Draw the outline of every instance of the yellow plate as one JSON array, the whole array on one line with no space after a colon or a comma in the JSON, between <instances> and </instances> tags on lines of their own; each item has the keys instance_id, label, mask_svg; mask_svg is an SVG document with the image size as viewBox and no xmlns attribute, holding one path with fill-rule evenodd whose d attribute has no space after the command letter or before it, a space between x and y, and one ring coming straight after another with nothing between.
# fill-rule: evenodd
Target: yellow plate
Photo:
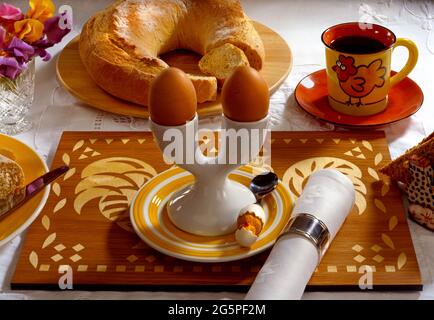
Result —
<instances>
[{"instance_id":1,"label":"yellow plate","mask_svg":"<svg viewBox=\"0 0 434 320\"><path fill-rule=\"evenodd\" d=\"M46 202L49 194L49 187L46 187L45 189L14 212L0 219L0 246L1 246L8 242L25 230L38 216ZM29 183L46 173L48 169L45 163L36 152L22 142L8 136L0 134L0 148L11 151L15 155L17 164L18 162L23 169L25 176L25 184Z\"/></svg>"},{"instance_id":2,"label":"yellow plate","mask_svg":"<svg viewBox=\"0 0 434 320\"><path fill-rule=\"evenodd\" d=\"M247 258L263 251L272 246L289 221L293 205L291 196L287 188L281 182L273 193L265 198L263 204L267 219L264 229L256 243L249 249L243 248L238 245L233 234L215 237L197 236L180 230L170 221L166 208L166 204L174 193L193 183L194 177L189 173L177 167L174 167L158 175L148 182L138 193L131 206L130 213L132 224L136 232L143 241L156 250L173 257L194 262L227 262ZM243 168L230 175L230 179L244 185L248 186L253 176L248 168Z\"/></svg>"},{"instance_id":3,"label":"yellow plate","mask_svg":"<svg viewBox=\"0 0 434 320\"><path fill-rule=\"evenodd\" d=\"M68 44L60 54L57 63L57 77L62 86L78 99L89 106L112 113L143 118L149 118L148 108L115 97L107 93L96 84L89 75L83 65L79 53L79 47L78 43L79 37L77 37ZM261 72L269 85L270 93L274 93L288 76L292 68L292 54L288 45L281 36L269 28L257 22L253 23L260 36L264 44L265 52L266 56L263 68ZM190 53L182 53L178 51L174 53L169 53L170 59L166 54L167 62L171 65L192 73L200 72L197 65L197 59ZM219 94L217 101L198 104L198 112L199 116L208 116L221 114L222 110Z\"/></svg>"}]
</instances>

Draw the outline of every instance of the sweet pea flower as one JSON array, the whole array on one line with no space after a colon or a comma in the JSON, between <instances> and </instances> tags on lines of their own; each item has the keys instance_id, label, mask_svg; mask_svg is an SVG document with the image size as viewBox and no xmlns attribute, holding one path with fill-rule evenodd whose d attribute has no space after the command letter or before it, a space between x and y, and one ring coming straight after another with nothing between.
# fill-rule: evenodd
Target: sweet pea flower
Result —
<instances>
[{"instance_id":1,"label":"sweet pea flower","mask_svg":"<svg viewBox=\"0 0 434 320\"><path fill-rule=\"evenodd\" d=\"M19 39L15 37L14 37L8 46L6 50L6 51L10 53L8 54L16 58L16 60L20 63L25 63L31 60L35 53L35 52L34 48L30 45Z\"/></svg>"},{"instance_id":2,"label":"sweet pea flower","mask_svg":"<svg viewBox=\"0 0 434 320\"><path fill-rule=\"evenodd\" d=\"M60 20L68 18L66 13L61 14L63 15L53 17L44 22L44 30L46 37L32 44L35 50L35 53L41 57L44 61L48 61L51 57L49 53L45 50L51 47L60 42L71 30L66 28L62 29L60 22Z\"/></svg>"},{"instance_id":3,"label":"sweet pea flower","mask_svg":"<svg viewBox=\"0 0 434 320\"><path fill-rule=\"evenodd\" d=\"M49 60L51 57L47 50L49 48L60 42L71 30L72 24L72 12L68 11L68 5L66 10L58 16L54 16L55 6L51 0L29 0L30 9L26 16L17 8L8 4L0 4L0 77L5 77L14 80L20 75L34 57L39 56L45 61Z\"/></svg>"},{"instance_id":4,"label":"sweet pea flower","mask_svg":"<svg viewBox=\"0 0 434 320\"><path fill-rule=\"evenodd\" d=\"M60 23L61 19L66 19L67 15L66 13L62 14L63 15L53 17L47 20L44 24L44 31L46 35L49 44L52 46L60 42L71 30L71 29L66 28L62 28Z\"/></svg>"},{"instance_id":5,"label":"sweet pea flower","mask_svg":"<svg viewBox=\"0 0 434 320\"><path fill-rule=\"evenodd\" d=\"M3 21L16 21L20 20L24 17L20 9L12 5L6 3L2 3L1 5L0 3L0 20Z\"/></svg>"},{"instance_id":6,"label":"sweet pea flower","mask_svg":"<svg viewBox=\"0 0 434 320\"><path fill-rule=\"evenodd\" d=\"M36 45L34 44L35 55L39 56L45 63L51 59L51 55L46 49L49 47L43 47L45 46L41 43L42 44Z\"/></svg>"},{"instance_id":7,"label":"sweet pea flower","mask_svg":"<svg viewBox=\"0 0 434 320\"><path fill-rule=\"evenodd\" d=\"M10 79L15 80L17 77L24 69L25 68L23 64L18 62L14 57L8 57L0 56L0 75L6 77Z\"/></svg>"},{"instance_id":8,"label":"sweet pea flower","mask_svg":"<svg viewBox=\"0 0 434 320\"><path fill-rule=\"evenodd\" d=\"M29 43L32 43L40 40L43 35L44 29L44 25L40 21L33 19L23 19L25 20L18 21L14 23L14 30L17 37Z\"/></svg>"},{"instance_id":9,"label":"sweet pea flower","mask_svg":"<svg viewBox=\"0 0 434 320\"><path fill-rule=\"evenodd\" d=\"M31 8L29 12L27 14L28 18L30 18L38 20L43 23L48 19L52 17L55 11L55 7L52 1L50 0L29 0L29 4Z\"/></svg>"}]
</instances>

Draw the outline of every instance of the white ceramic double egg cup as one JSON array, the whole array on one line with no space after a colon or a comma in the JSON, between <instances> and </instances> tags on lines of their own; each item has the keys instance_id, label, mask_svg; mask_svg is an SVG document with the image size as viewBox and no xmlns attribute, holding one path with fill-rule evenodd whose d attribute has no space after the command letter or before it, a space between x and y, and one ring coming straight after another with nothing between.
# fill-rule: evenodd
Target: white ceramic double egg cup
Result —
<instances>
[{"instance_id":1,"label":"white ceramic double egg cup","mask_svg":"<svg viewBox=\"0 0 434 320\"><path fill-rule=\"evenodd\" d=\"M173 139L169 139L165 133L172 129L178 130L182 138L183 159L188 152L195 152L194 163L188 164L184 161L175 164L190 172L195 178L194 184L183 189L173 195L167 206L168 213L172 222L180 229L196 235L207 236L219 236L234 232L237 228L236 223L240 210L245 207L256 202L255 196L248 188L229 179L229 174L240 167L247 164L256 158L265 141L268 122L268 116L258 122L235 122L223 116L222 133L228 133L221 138L220 149L217 157L208 157L202 154L197 138L193 144L190 139L193 132L195 138L198 131L198 119L197 114L194 119L182 126L163 126L151 121L152 130L159 148L164 154L169 146L173 143ZM239 140L234 148L229 142L228 134L239 133L241 129L248 132L250 142L247 156Z\"/></svg>"}]
</instances>

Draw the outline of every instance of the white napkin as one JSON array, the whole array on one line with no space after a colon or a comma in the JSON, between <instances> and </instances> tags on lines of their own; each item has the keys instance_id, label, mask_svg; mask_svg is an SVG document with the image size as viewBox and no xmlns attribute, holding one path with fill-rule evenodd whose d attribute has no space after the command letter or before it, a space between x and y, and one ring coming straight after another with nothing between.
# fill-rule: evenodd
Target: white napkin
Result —
<instances>
[{"instance_id":1,"label":"white napkin","mask_svg":"<svg viewBox=\"0 0 434 320\"><path fill-rule=\"evenodd\" d=\"M307 284L321 259L317 249L311 241L302 236L294 234L284 235L279 239L252 286L246 297L247 300L267 300L271 299L282 300L297 300L301 298ZM353 184L346 176L335 170L321 170L311 175L305 188L293 211L293 217L305 213L313 215L327 226L330 233L330 242L333 240L355 203L355 193Z\"/></svg>"}]
</instances>

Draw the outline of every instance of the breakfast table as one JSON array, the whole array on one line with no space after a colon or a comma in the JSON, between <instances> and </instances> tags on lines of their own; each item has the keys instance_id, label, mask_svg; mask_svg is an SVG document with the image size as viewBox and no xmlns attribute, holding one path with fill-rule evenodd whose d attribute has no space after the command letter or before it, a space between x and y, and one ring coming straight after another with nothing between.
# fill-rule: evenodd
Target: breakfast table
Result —
<instances>
[{"instance_id":1,"label":"breakfast table","mask_svg":"<svg viewBox=\"0 0 434 320\"><path fill-rule=\"evenodd\" d=\"M299 81L309 74L325 67L324 46L321 40L321 34L328 27L345 21L361 21L382 24L394 31L398 37L411 38L419 47L419 62L410 76L423 90L424 100L422 108L413 116L382 128L386 133L392 159L396 158L434 131L434 91L431 87L434 68L434 3L430 1L407 0L321 1L293 1L277 0L265 1L243 0L242 4L248 16L279 33L290 46L293 56L293 68L288 78L271 98L270 110L272 131L344 131L348 130L331 124L318 121L299 108L294 97L294 90ZM49 63L37 63L35 100L29 114L34 128L16 137L30 146L40 154L50 166L61 135L63 131L150 131L149 121L133 117L116 115L87 107L63 89L56 79L56 56L68 42L78 35L84 22L95 12L105 7L110 0L89 1L54 1L56 5L67 4L72 5L74 17L74 29L60 45L51 50L54 57ZM243 299L246 294L234 292L156 292L136 291L132 292L78 291L51 292L47 291L11 291L10 284L25 233L0 248L0 299ZM381 291L329 292L306 292L302 299L434 299L434 234L409 220L410 229L424 285L423 291L405 291L397 292ZM406 58L405 49L397 48L392 67L396 70L402 66ZM212 116L201 119L200 124L209 128L218 128L222 117ZM26 1L8 1L21 7Z\"/></svg>"}]
</instances>

